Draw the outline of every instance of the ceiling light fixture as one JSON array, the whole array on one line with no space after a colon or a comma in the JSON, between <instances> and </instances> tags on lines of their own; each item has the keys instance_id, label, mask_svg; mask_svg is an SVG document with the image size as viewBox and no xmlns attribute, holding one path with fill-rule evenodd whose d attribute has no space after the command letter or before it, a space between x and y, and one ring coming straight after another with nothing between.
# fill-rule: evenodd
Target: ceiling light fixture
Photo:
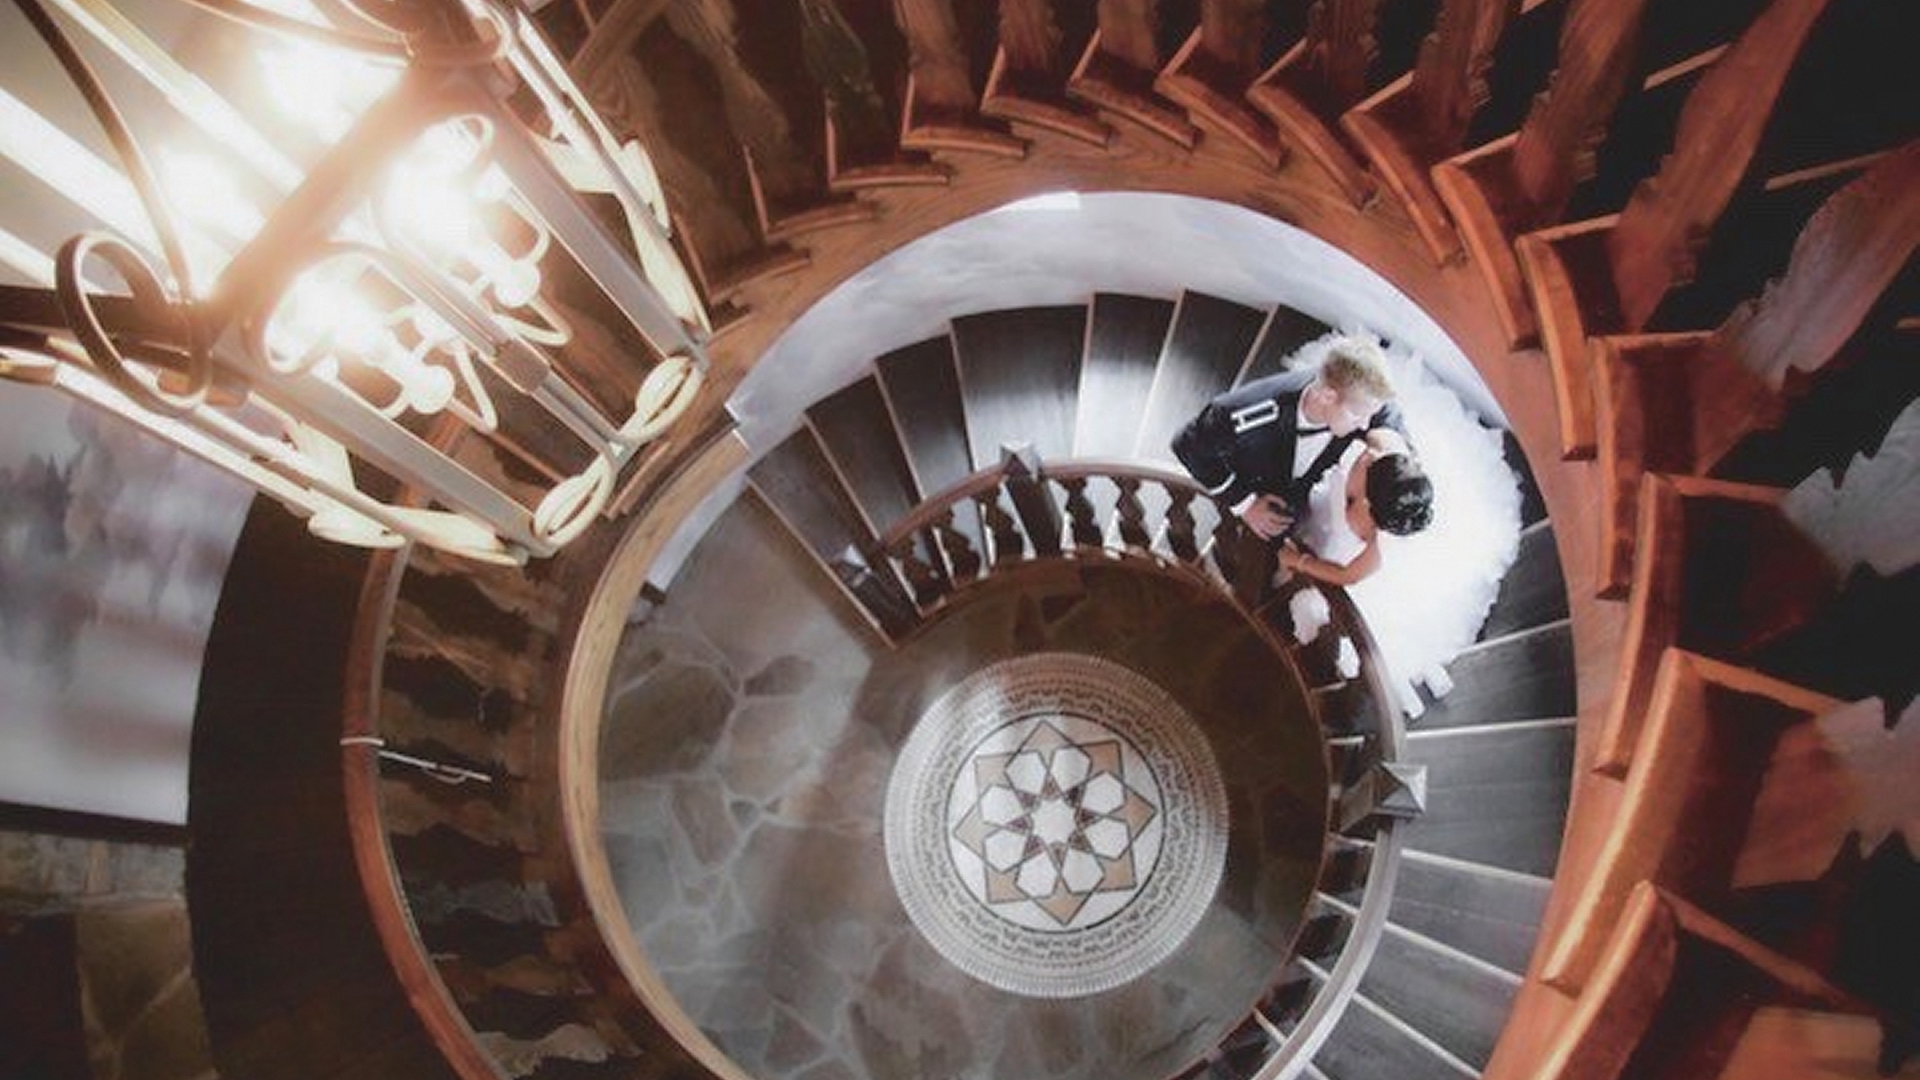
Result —
<instances>
[{"instance_id":1,"label":"ceiling light fixture","mask_svg":"<svg viewBox=\"0 0 1920 1080\"><path fill-rule=\"evenodd\" d=\"M472 558L511 564L557 552L611 504L623 469L686 410L702 386L711 324L670 236L667 207L645 151L610 134L527 15L509 0L247 0L186 0L241 27L248 64L231 70L192 70L107 0L14 0L106 131L118 170L12 93L1 94L0 156L43 186L42 200L9 196L10 213L48 204L80 212L86 225L50 255L26 238L34 222L0 230L0 260L32 285L0 285L0 377L53 386L114 413L241 478L306 518L315 535L374 548L415 541ZM72 27L148 88L125 114L69 33Z\"/></svg>"}]
</instances>

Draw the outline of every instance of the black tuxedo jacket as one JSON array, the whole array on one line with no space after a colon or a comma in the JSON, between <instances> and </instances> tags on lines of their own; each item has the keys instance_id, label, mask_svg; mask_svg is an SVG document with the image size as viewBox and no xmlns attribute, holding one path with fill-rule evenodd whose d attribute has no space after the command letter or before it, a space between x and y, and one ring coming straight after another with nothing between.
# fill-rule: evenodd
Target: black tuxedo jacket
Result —
<instances>
[{"instance_id":1,"label":"black tuxedo jacket","mask_svg":"<svg viewBox=\"0 0 1920 1080\"><path fill-rule=\"evenodd\" d=\"M1277 495L1298 511L1305 496L1294 479L1298 410L1301 394L1315 380L1314 370L1295 370L1268 376L1217 396L1173 438L1172 448L1177 458L1210 495L1232 506L1254 493ZM1398 408L1389 402L1372 416L1362 431L1332 440L1341 448L1370 430L1387 428L1405 433Z\"/></svg>"}]
</instances>

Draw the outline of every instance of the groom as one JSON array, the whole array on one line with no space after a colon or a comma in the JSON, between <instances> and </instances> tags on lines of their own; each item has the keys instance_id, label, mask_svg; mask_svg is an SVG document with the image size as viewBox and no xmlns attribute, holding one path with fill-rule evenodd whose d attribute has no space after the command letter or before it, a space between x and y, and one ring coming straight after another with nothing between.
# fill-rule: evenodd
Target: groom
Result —
<instances>
[{"instance_id":1,"label":"groom","mask_svg":"<svg viewBox=\"0 0 1920 1080\"><path fill-rule=\"evenodd\" d=\"M1308 496L1317 481L1337 463L1349 445L1370 430L1386 428L1405 433L1379 349L1368 342L1347 338L1335 344L1317 369L1287 371L1255 381L1217 396L1172 439L1172 450L1208 494L1227 503L1255 534L1269 540L1288 534L1307 510Z\"/></svg>"}]
</instances>

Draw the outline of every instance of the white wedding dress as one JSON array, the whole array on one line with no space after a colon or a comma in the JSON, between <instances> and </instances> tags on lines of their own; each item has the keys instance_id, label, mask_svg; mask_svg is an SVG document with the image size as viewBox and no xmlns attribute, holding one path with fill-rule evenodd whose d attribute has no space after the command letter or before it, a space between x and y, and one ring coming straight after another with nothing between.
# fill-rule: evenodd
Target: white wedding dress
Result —
<instances>
[{"instance_id":1,"label":"white wedding dress","mask_svg":"<svg viewBox=\"0 0 1920 1080\"><path fill-rule=\"evenodd\" d=\"M1380 532L1381 568L1348 589L1387 661L1389 681L1408 716L1418 716L1424 709L1416 684L1437 698L1452 688L1444 666L1474 641L1518 552L1521 495L1518 481L1502 455L1502 432L1484 424L1412 354L1389 348L1387 360L1410 443L1434 486L1434 518L1428 529L1407 538ZM1315 487L1297 537L1324 559L1345 564L1357 556L1365 545L1348 525L1345 503L1347 477L1365 449L1356 443ZM1334 335L1302 347L1292 365L1317 364Z\"/></svg>"}]
</instances>

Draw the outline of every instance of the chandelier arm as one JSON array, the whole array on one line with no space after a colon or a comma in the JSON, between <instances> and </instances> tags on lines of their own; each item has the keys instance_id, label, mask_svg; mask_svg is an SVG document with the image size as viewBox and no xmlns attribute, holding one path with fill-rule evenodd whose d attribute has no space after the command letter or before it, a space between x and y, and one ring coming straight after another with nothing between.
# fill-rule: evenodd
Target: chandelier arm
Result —
<instances>
[{"instance_id":1,"label":"chandelier arm","mask_svg":"<svg viewBox=\"0 0 1920 1080\"><path fill-rule=\"evenodd\" d=\"M13 0L54 55L108 137L121 161L151 222L167 260L183 294L192 295L191 272L173 214L136 139L93 68L78 52L70 38L38 0Z\"/></svg>"},{"instance_id":2,"label":"chandelier arm","mask_svg":"<svg viewBox=\"0 0 1920 1080\"><path fill-rule=\"evenodd\" d=\"M402 40L338 29L296 18L244 0L184 0L190 5L248 27L311 43L339 49L365 57L405 64L410 54L406 43ZM376 21L376 25L387 26L382 22Z\"/></svg>"},{"instance_id":3,"label":"chandelier arm","mask_svg":"<svg viewBox=\"0 0 1920 1080\"><path fill-rule=\"evenodd\" d=\"M153 229L173 277L172 290L136 247L107 233L85 232L64 244L56 261L55 292L66 323L102 375L130 396L163 413L176 414L204 403L214 380L214 364L203 329L191 305L193 277L176 220L144 154L101 80L48 10L37 0L14 0L47 45L114 146ZM99 318L80 269L90 254L98 254L114 268L131 292L135 306L175 318L186 348L185 390L172 393L159 378L150 386L129 369L127 359Z\"/></svg>"}]
</instances>

